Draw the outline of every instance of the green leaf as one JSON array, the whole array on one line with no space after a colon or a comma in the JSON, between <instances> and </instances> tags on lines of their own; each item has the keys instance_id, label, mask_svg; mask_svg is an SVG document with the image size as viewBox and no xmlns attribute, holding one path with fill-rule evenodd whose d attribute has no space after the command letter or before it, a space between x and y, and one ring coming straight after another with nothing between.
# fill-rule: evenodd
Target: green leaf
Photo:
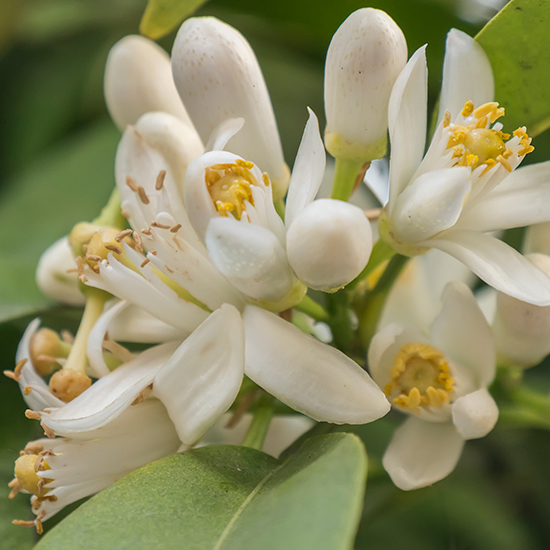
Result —
<instances>
[{"instance_id":1,"label":"green leaf","mask_svg":"<svg viewBox=\"0 0 550 550\"><path fill-rule=\"evenodd\" d=\"M495 78L496 100L506 108L505 124L507 129L514 129L521 126L527 126L529 134L535 136L550 127L550 2L538 0L513 0L482 29L475 39L483 46L491 62Z\"/></svg>"},{"instance_id":2,"label":"green leaf","mask_svg":"<svg viewBox=\"0 0 550 550\"><path fill-rule=\"evenodd\" d=\"M152 39L159 39L171 31L186 17L190 15L207 0L147 0L149 1L140 24L140 32L144 35Z\"/></svg>"},{"instance_id":3,"label":"green leaf","mask_svg":"<svg viewBox=\"0 0 550 550\"><path fill-rule=\"evenodd\" d=\"M351 548L361 512L367 464L365 451L359 439L352 434L332 434L309 439L298 452L283 462L250 448L226 446L210 446L171 456L151 464L130 475L86 503L47 534L37 548L61 550L86 546L88 550L111 548L134 550L154 548L196 550L341 550Z\"/></svg>"}]
</instances>

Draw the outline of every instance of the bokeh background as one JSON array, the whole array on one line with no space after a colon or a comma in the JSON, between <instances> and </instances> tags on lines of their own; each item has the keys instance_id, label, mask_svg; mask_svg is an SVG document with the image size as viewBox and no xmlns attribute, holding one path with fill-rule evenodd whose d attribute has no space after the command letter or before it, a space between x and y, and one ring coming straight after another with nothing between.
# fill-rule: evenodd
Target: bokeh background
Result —
<instances>
[{"instance_id":1,"label":"bokeh background","mask_svg":"<svg viewBox=\"0 0 550 550\"><path fill-rule=\"evenodd\" d=\"M113 164L119 133L108 117L102 94L104 65L109 50L120 37L137 32L146 0L0 0L0 361L3 369L12 369L17 344L28 321L39 314L51 328L75 328L80 311L51 306L34 284L34 270L41 252L79 221L93 219L107 199L114 184ZM456 472L436 486L411 493L398 491L376 464L399 418L392 416L358 430L373 461L356 548L368 550L403 548L410 550L529 550L550 548L550 436L547 430L500 427L482 441L470 442ZM213 0L205 4L196 14L217 16L239 29L250 40L264 71L281 132L287 163L292 164L307 116L306 105L313 108L323 121L323 69L325 54L332 34L349 13L365 4L357 0ZM440 84L445 35L454 26L474 36L506 1L502 0L378 0L368 5L386 10L405 31L410 53L427 41L431 104L436 101ZM41 436L35 422L24 419L24 403L15 384L3 376L0 380L0 487L11 479L14 460L28 439ZM0 489L0 546L3 550L31 548L36 539L33 531L11 526L11 519L31 517L26 496L20 496L10 503L7 489ZM550 139L547 132L535 138L536 152L529 156L530 162L550 159ZM546 388L550 386L544 365L529 372L530 383ZM175 33L169 34L161 43L169 52Z\"/></svg>"}]
</instances>

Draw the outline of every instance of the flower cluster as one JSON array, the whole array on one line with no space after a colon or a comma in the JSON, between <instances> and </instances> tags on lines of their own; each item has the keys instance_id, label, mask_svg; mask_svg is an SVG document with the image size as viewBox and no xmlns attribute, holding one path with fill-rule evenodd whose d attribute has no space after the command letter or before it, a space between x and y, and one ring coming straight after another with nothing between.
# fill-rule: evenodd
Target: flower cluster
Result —
<instances>
[{"instance_id":1,"label":"flower cluster","mask_svg":"<svg viewBox=\"0 0 550 550\"><path fill-rule=\"evenodd\" d=\"M378 420L393 407L409 417L393 436L382 463L396 485L405 491L429 485L448 475L457 464L465 440L486 436L498 421L498 407L489 390L499 365L533 366L550 352L550 259L541 245L525 258L493 234L501 230L550 221L550 163L516 169L533 148L525 127L506 134L500 120L505 110L493 101L494 87L490 62L480 46L465 34L452 29L447 40L438 123L426 152L427 82L425 47L407 61L406 38L390 17L377 9L361 9L352 14L335 33L327 55L325 79L326 132L323 142L316 116L311 109L291 172L286 165L268 91L254 52L240 32L212 17L188 19L178 31L171 57L145 37L128 36L112 48L105 71L105 95L109 112L122 133L115 160L116 191L102 214L90 223L81 223L46 251L38 267L37 284L55 300L86 305L77 335L58 335L33 320L20 343L15 371L6 373L19 383L31 419L39 420L48 438L30 442L16 461L12 493L29 492L36 520L15 522L42 530L42 523L68 504L98 491L142 465L208 439L207 431L231 409L235 423L259 395L312 419L335 424L362 424ZM376 160L385 156L388 129L391 142L389 179L377 181L376 194L390 196L379 213L366 212L346 200L363 179L370 184ZM384 307L373 307L371 299L392 275L395 254L412 258L385 295ZM317 197L326 172L325 147L337 161L332 198ZM473 273L492 287L491 296L474 296L468 285ZM332 313L335 297L344 295L353 305L343 316ZM340 344L337 334L344 324L351 326L351 344ZM306 295L308 288L326 293L328 308ZM379 217L379 239L374 245L371 218ZM374 319L373 335L363 338L365 322Z\"/></svg>"}]
</instances>

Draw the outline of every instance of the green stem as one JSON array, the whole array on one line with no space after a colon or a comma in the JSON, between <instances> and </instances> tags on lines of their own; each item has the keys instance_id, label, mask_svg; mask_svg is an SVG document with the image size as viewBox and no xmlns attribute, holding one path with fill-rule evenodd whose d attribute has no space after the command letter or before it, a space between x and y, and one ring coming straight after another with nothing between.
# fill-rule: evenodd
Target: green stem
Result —
<instances>
[{"instance_id":1,"label":"green stem","mask_svg":"<svg viewBox=\"0 0 550 550\"><path fill-rule=\"evenodd\" d=\"M99 216L94 219L92 223L98 225L123 229L126 227L126 220L121 213L121 201L119 193L115 186L107 203L103 208Z\"/></svg>"},{"instance_id":2,"label":"green stem","mask_svg":"<svg viewBox=\"0 0 550 550\"><path fill-rule=\"evenodd\" d=\"M351 291L354 288L360 283L369 277L374 271L377 268L384 262L392 258L397 253L394 249L382 239L379 239L375 244L372 251L368 264L363 270L346 288Z\"/></svg>"},{"instance_id":3,"label":"green stem","mask_svg":"<svg viewBox=\"0 0 550 550\"><path fill-rule=\"evenodd\" d=\"M356 185L357 177L362 171L364 163L359 161L354 161L340 158L335 160L335 173L332 191L331 198L340 200L347 201L351 195Z\"/></svg>"},{"instance_id":4,"label":"green stem","mask_svg":"<svg viewBox=\"0 0 550 550\"><path fill-rule=\"evenodd\" d=\"M540 415L550 423L550 396L535 392L524 386L520 386L511 391L511 397L514 403L527 408Z\"/></svg>"},{"instance_id":5,"label":"green stem","mask_svg":"<svg viewBox=\"0 0 550 550\"><path fill-rule=\"evenodd\" d=\"M311 317L317 321L328 322L329 318L329 314L321 305L316 302L310 297L307 295L305 295L301 302L294 306L295 309Z\"/></svg>"},{"instance_id":6,"label":"green stem","mask_svg":"<svg viewBox=\"0 0 550 550\"><path fill-rule=\"evenodd\" d=\"M249 447L261 451L263 447L270 423L274 413L274 399L271 395L264 393L261 398L254 412L254 416L245 436L242 443L242 446Z\"/></svg>"}]
</instances>

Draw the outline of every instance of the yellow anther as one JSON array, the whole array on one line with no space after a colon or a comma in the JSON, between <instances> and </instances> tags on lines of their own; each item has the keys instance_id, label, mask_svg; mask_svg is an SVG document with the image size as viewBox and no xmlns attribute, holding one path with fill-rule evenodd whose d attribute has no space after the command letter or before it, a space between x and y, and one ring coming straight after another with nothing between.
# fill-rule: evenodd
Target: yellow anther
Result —
<instances>
[{"instance_id":1,"label":"yellow anther","mask_svg":"<svg viewBox=\"0 0 550 550\"><path fill-rule=\"evenodd\" d=\"M240 166L248 170L252 169L254 167L254 163L253 162L242 159L237 159L234 163L238 166Z\"/></svg>"},{"instance_id":2,"label":"yellow anther","mask_svg":"<svg viewBox=\"0 0 550 550\"><path fill-rule=\"evenodd\" d=\"M444 115L443 120L443 127L445 128L449 126L451 122L451 113L447 110Z\"/></svg>"},{"instance_id":3,"label":"yellow anther","mask_svg":"<svg viewBox=\"0 0 550 550\"><path fill-rule=\"evenodd\" d=\"M465 104L461 114L462 114L463 117L468 117L473 113L474 109L474 105L472 101L467 101Z\"/></svg>"},{"instance_id":4,"label":"yellow anther","mask_svg":"<svg viewBox=\"0 0 550 550\"><path fill-rule=\"evenodd\" d=\"M488 122L488 118L486 117L480 117L475 124L475 128L478 129L485 129L487 126Z\"/></svg>"},{"instance_id":5,"label":"yellow anther","mask_svg":"<svg viewBox=\"0 0 550 550\"><path fill-rule=\"evenodd\" d=\"M499 108L494 110L488 115L488 116L490 123L493 123L501 117L505 115L505 109L503 108Z\"/></svg>"},{"instance_id":6,"label":"yellow anther","mask_svg":"<svg viewBox=\"0 0 550 550\"><path fill-rule=\"evenodd\" d=\"M455 384L450 372L449 366L442 352L435 347L422 343L408 343L402 347L394 362L390 372L390 382L386 384L384 389L387 396L394 396L393 401L397 406L408 409L417 413L420 407L440 407L448 403Z\"/></svg>"},{"instance_id":7,"label":"yellow anther","mask_svg":"<svg viewBox=\"0 0 550 550\"><path fill-rule=\"evenodd\" d=\"M269 187L271 183L268 174L264 172L262 175L262 180L265 186L268 187Z\"/></svg>"},{"instance_id":8,"label":"yellow anther","mask_svg":"<svg viewBox=\"0 0 550 550\"><path fill-rule=\"evenodd\" d=\"M510 164L506 158L502 155L499 155L496 159L508 172L512 172L512 168Z\"/></svg>"},{"instance_id":9,"label":"yellow anther","mask_svg":"<svg viewBox=\"0 0 550 550\"><path fill-rule=\"evenodd\" d=\"M490 102L482 105L474 110L473 111L473 116L478 119L484 117L488 115L497 109L499 104L496 102Z\"/></svg>"},{"instance_id":10,"label":"yellow anther","mask_svg":"<svg viewBox=\"0 0 550 550\"><path fill-rule=\"evenodd\" d=\"M44 488L44 484L53 481L50 479L46 479L38 476L35 467L36 462L41 458L40 470L47 470L51 469L45 460L37 455L33 454L24 454L15 461L14 473L21 487L30 493L40 497L44 496L47 493L48 489Z\"/></svg>"}]
</instances>

